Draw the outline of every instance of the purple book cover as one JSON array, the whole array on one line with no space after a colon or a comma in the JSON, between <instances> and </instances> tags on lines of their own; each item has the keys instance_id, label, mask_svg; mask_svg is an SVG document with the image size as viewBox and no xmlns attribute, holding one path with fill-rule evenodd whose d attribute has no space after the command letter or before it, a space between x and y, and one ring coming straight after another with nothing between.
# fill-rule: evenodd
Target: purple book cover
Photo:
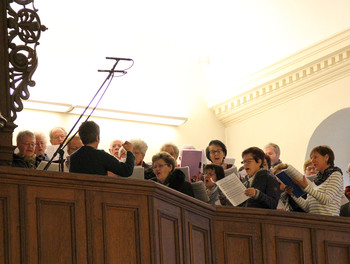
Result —
<instances>
[{"instance_id":1,"label":"purple book cover","mask_svg":"<svg viewBox=\"0 0 350 264\"><path fill-rule=\"evenodd\" d=\"M182 149L181 163L181 167L189 166L190 176L191 180L194 175L199 175L201 171L202 164L203 150L199 150L187 149L189 150L184 149L183 151Z\"/></svg>"}]
</instances>

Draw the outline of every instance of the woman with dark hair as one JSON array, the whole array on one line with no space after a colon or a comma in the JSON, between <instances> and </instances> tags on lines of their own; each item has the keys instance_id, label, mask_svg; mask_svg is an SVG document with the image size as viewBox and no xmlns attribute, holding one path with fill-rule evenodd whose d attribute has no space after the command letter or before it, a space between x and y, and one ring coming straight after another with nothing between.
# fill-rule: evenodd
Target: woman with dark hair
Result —
<instances>
[{"instance_id":1,"label":"woman with dark hair","mask_svg":"<svg viewBox=\"0 0 350 264\"><path fill-rule=\"evenodd\" d=\"M242 163L247 174L245 184L247 188L244 193L251 198L240 206L250 207L272 209L276 209L280 197L280 193L279 184L275 177L271 173L271 172L263 168L263 162L265 157L265 153L259 148L255 147L251 147L243 151L242 156L243 159Z\"/></svg>"},{"instance_id":2,"label":"woman with dark hair","mask_svg":"<svg viewBox=\"0 0 350 264\"><path fill-rule=\"evenodd\" d=\"M185 174L180 170L175 170L175 159L167 152L159 152L152 157L152 163L153 171L156 176L150 180L158 182L180 192L188 195L194 197L193 189L190 182L185 181Z\"/></svg>"},{"instance_id":3,"label":"woman with dark hair","mask_svg":"<svg viewBox=\"0 0 350 264\"><path fill-rule=\"evenodd\" d=\"M263 164L263 168L266 170L270 170L271 168L271 160L270 155L269 157L266 153L265 155Z\"/></svg>"},{"instance_id":4,"label":"woman with dark hair","mask_svg":"<svg viewBox=\"0 0 350 264\"><path fill-rule=\"evenodd\" d=\"M232 164L226 164L225 162L225 158L227 154L227 150L225 144L219 140L213 140L211 141L210 141L208 146L206 149L206 155L207 159L211 161L213 163L222 166L224 170L225 170L232 167L234 165Z\"/></svg>"},{"instance_id":5,"label":"woman with dark hair","mask_svg":"<svg viewBox=\"0 0 350 264\"><path fill-rule=\"evenodd\" d=\"M340 211L341 201L343 194L343 178L341 169L334 166L335 155L329 146L318 146L313 148L310 154L311 159L313 164L318 171L317 175L313 182L308 182L305 176L304 176L303 180L299 180L293 179L293 181L305 190L308 198L304 199L302 197L296 198L292 193L292 188L287 186L288 191L303 210L310 213L326 215L339 215Z\"/></svg>"},{"instance_id":6,"label":"woman with dark hair","mask_svg":"<svg viewBox=\"0 0 350 264\"><path fill-rule=\"evenodd\" d=\"M221 205L221 203L219 199L219 195L223 195L215 184L215 182L225 177L224 169L220 165L214 164L207 164L204 168L204 182L209 199L209 204L216 205Z\"/></svg>"}]
</instances>

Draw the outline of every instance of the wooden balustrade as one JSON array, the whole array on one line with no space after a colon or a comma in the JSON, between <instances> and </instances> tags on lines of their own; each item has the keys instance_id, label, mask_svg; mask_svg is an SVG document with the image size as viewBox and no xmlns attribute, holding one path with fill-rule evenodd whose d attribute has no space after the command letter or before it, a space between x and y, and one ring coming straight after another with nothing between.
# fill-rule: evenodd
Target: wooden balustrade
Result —
<instances>
[{"instance_id":1,"label":"wooden balustrade","mask_svg":"<svg viewBox=\"0 0 350 264\"><path fill-rule=\"evenodd\" d=\"M341 217L333 217L259 209L220 207L211 206L151 181L136 180L88 175L29 170L0 166L0 254L0 263L175 263L327 263L346 264L350 263L350 219Z\"/></svg>"}]
</instances>

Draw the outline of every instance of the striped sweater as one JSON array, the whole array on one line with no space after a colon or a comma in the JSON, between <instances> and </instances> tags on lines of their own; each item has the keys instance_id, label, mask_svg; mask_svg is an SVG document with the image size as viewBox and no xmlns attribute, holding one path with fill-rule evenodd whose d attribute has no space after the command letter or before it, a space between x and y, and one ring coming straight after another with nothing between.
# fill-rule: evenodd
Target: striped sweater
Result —
<instances>
[{"instance_id":1,"label":"striped sweater","mask_svg":"<svg viewBox=\"0 0 350 264\"><path fill-rule=\"evenodd\" d=\"M343 175L338 171L334 171L323 183L318 186L313 183L309 183L304 189L307 193L307 200L301 197L297 198L293 195L292 196L294 200L298 203L301 208L310 213L325 215L334 215L339 216L342 196L343 196Z\"/></svg>"}]
</instances>

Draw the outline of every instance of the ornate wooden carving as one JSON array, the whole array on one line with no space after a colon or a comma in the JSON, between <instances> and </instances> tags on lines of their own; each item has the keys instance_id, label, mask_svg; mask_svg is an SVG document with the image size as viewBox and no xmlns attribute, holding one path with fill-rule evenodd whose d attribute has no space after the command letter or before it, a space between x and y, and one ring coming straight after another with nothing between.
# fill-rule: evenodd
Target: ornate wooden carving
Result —
<instances>
[{"instance_id":1,"label":"ornate wooden carving","mask_svg":"<svg viewBox=\"0 0 350 264\"><path fill-rule=\"evenodd\" d=\"M29 0L23 1L19 0L15 0L16 4L24 5L24 7L16 12L9 3L8 8L8 30L9 64L9 77L10 85L9 89L10 95L10 100L11 120L14 121L18 115L15 113L23 110L22 100L28 99L30 95L28 90L28 86L35 87L35 82L31 79L37 67L38 62L36 50L41 33L47 29L41 22L34 5L34 0ZM31 3L33 3L33 9L30 9L25 6Z\"/></svg>"},{"instance_id":2,"label":"ornate wooden carving","mask_svg":"<svg viewBox=\"0 0 350 264\"><path fill-rule=\"evenodd\" d=\"M34 6L34 0L2 0L0 3L0 96L1 100L0 107L0 165L11 165L13 151L15 147L12 144L12 138L13 132L16 127L14 123L17 116L17 112L21 111L23 108L22 100L28 99L30 95L27 87L36 85L32 78L38 63L36 49L42 31L46 30L45 26L41 25L40 19Z\"/></svg>"}]
</instances>

